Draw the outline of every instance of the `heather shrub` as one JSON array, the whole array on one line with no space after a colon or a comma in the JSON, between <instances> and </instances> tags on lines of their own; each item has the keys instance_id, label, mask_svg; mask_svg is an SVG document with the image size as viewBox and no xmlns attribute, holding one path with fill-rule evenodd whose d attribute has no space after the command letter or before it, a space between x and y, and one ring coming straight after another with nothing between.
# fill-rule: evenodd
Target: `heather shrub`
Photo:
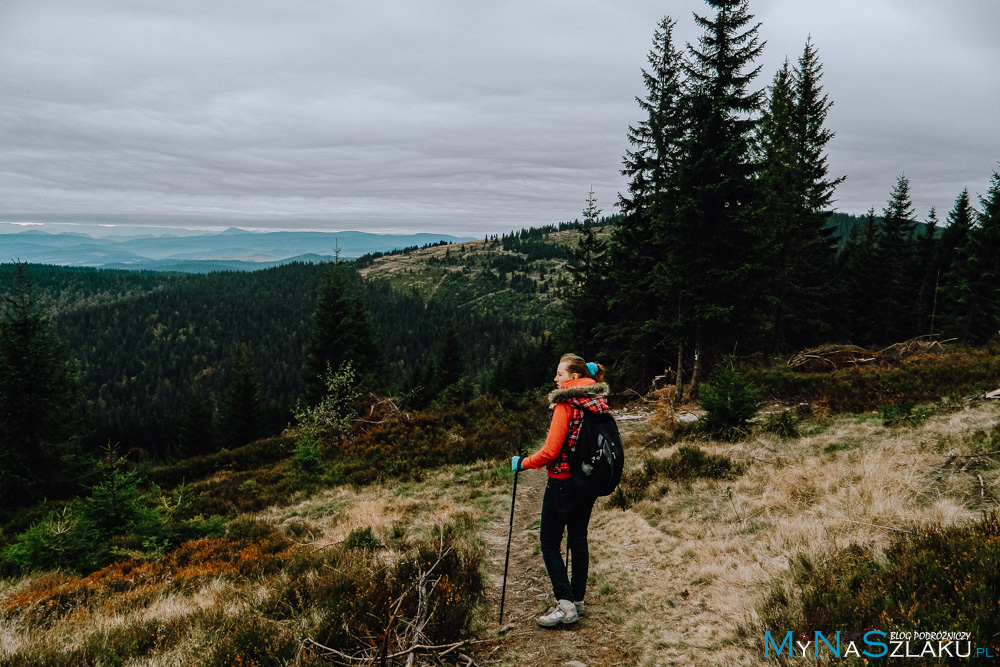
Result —
<instances>
[{"instance_id":1,"label":"heather shrub","mask_svg":"<svg viewBox=\"0 0 1000 667\"><path fill-rule=\"evenodd\" d=\"M327 454L334 466L347 481L357 484L366 484L392 477L413 478L419 476L420 471L446 464L467 463L477 460L502 458L531 445L544 428L544 414L539 410L506 410L496 399L482 396L473 401L441 412L417 412L376 425L348 439Z\"/></svg>"},{"instance_id":2,"label":"heather shrub","mask_svg":"<svg viewBox=\"0 0 1000 667\"><path fill-rule=\"evenodd\" d=\"M409 552L396 569L396 585L400 587L397 592L402 598L401 610L407 618L427 618L423 632L430 641L436 643L453 642L468 636L471 631L475 611L485 596L485 580L482 573L483 550L466 541L449 536L446 530L440 539L422 543ZM432 599L432 608L427 607Z\"/></svg>"},{"instance_id":3,"label":"heather shrub","mask_svg":"<svg viewBox=\"0 0 1000 667\"><path fill-rule=\"evenodd\" d=\"M624 510L633 506L646 498L648 489L655 477L649 465L643 465L642 467L624 472L618 486L608 497L606 502L608 506Z\"/></svg>"},{"instance_id":4,"label":"heather shrub","mask_svg":"<svg viewBox=\"0 0 1000 667\"><path fill-rule=\"evenodd\" d=\"M190 485L196 494L195 506L198 512L205 515L233 516L262 510L268 507L287 505L302 494L311 492L327 483L323 476L303 474L289 459L275 465L248 471L220 472L206 479L195 482Z\"/></svg>"},{"instance_id":5,"label":"heather shrub","mask_svg":"<svg viewBox=\"0 0 1000 667\"><path fill-rule=\"evenodd\" d=\"M148 470L147 475L150 481L165 487L171 488L183 483L207 478L221 471L233 472L252 471L271 468L293 455L297 444L295 439L288 437L275 437L252 442L244 446L220 451L212 454L188 458L170 465L153 467Z\"/></svg>"},{"instance_id":6,"label":"heather shrub","mask_svg":"<svg viewBox=\"0 0 1000 667\"><path fill-rule=\"evenodd\" d=\"M997 388L1000 375L1000 351L995 343L981 348L953 347L946 352L924 353L907 358L895 365L873 365L847 368L828 373L797 373L787 367L777 366L746 371L746 377L769 398L789 402L824 402L835 412L867 412L888 404L898 405L908 401L916 403L934 401L944 398L963 398Z\"/></svg>"},{"instance_id":7,"label":"heather shrub","mask_svg":"<svg viewBox=\"0 0 1000 667\"><path fill-rule=\"evenodd\" d=\"M301 641L293 630L276 621L261 616L247 613L227 620L223 626L214 630L210 653L205 661L200 664L204 667L226 667L247 665L257 667L285 667L295 659Z\"/></svg>"},{"instance_id":8,"label":"heather shrub","mask_svg":"<svg viewBox=\"0 0 1000 667\"><path fill-rule=\"evenodd\" d=\"M798 436L797 420L792 412L787 410L782 410L781 412L769 414L764 418L760 425L762 431L776 435L782 438L793 438Z\"/></svg>"},{"instance_id":9,"label":"heather shrub","mask_svg":"<svg viewBox=\"0 0 1000 667\"><path fill-rule=\"evenodd\" d=\"M698 478L723 479L730 479L742 473L742 467L724 456L709 454L699 448L690 446L681 446L673 455L661 460L655 460L654 466L656 473L673 480L686 480Z\"/></svg>"},{"instance_id":10,"label":"heather shrub","mask_svg":"<svg viewBox=\"0 0 1000 667\"><path fill-rule=\"evenodd\" d=\"M657 427L648 427L644 428L637 428L629 431L628 436L629 449L655 450L669 445L673 438L673 427L669 428Z\"/></svg>"},{"instance_id":11,"label":"heather shrub","mask_svg":"<svg viewBox=\"0 0 1000 667\"><path fill-rule=\"evenodd\" d=\"M373 656L387 646L454 642L469 636L478 608L484 600L485 584L482 571L483 549L455 535L453 530L443 529L437 539L424 541L406 548L397 558L388 558L375 550L344 547L321 553L305 555L289 564L284 571L286 576L262 607L264 612L277 618L289 613L301 613L312 608L319 618L310 635L317 643L354 656Z\"/></svg>"},{"instance_id":12,"label":"heather shrub","mask_svg":"<svg viewBox=\"0 0 1000 667\"><path fill-rule=\"evenodd\" d=\"M0 667L77 667L85 665L119 666L173 646L180 642L188 631L183 619L143 621L132 619L112 628L99 630L81 639L74 648L33 645L0 658Z\"/></svg>"},{"instance_id":13,"label":"heather shrub","mask_svg":"<svg viewBox=\"0 0 1000 667\"><path fill-rule=\"evenodd\" d=\"M371 550L378 549L381 545L370 527L354 529L345 540L344 547L348 549L352 549Z\"/></svg>"},{"instance_id":14,"label":"heather shrub","mask_svg":"<svg viewBox=\"0 0 1000 667\"><path fill-rule=\"evenodd\" d=\"M776 587L760 612L766 629L785 631L806 628L832 632L839 629L890 630L916 628L970 632L977 646L988 647L993 655L1000 655L1000 616L997 612L1000 586L996 573L1000 565L1000 517L994 512L972 525L916 530L911 534L900 534L881 557L855 545L842 551L825 563L815 565L801 555L796 568L797 594L790 595L781 587ZM945 664L932 661L923 664Z\"/></svg>"},{"instance_id":15,"label":"heather shrub","mask_svg":"<svg viewBox=\"0 0 1000 667\"><path fill-rule=\"evenodd\" d=\"M926 407L918 406L912 401L906 401L897 405L891 404L883 405L878 408L879 417L881 418L883 426L889 427L906 426L918 426L929 418L931 413Z\"/></svg>"}]
</instances>

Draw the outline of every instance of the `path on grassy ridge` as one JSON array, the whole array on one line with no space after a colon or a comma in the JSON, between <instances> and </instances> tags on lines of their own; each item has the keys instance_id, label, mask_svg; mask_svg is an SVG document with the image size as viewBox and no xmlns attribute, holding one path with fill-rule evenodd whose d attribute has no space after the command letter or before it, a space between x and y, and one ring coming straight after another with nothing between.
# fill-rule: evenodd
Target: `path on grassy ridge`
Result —
<instances>
[{"instance_id":1,"label":"path on grassy ridge","mask_svg":"<svg viewBox=\"0 0 1000 667\"><path fill-rule=\"evenodd\" d=\"M487 665L504 660L506 664L540 667L562 667L572 660L590 667L613 667L633 664L620 636L622 630L605 615L597 590L588 591L586 616L577 623L555 629L545 629L537 625L536 618L547 611L543 605L552 600L551 585L538 549L541 502L547 478L545 470L530 470L518 474L517 492L504 611L503 625L508 629L497 644L485 646L476 663ZM495 523L484 537L490 553L489 577L487 595L491 609L487 633L495 636L499 615L510 511L509 494L503 518Z\"/></svg>"}]
</instances>

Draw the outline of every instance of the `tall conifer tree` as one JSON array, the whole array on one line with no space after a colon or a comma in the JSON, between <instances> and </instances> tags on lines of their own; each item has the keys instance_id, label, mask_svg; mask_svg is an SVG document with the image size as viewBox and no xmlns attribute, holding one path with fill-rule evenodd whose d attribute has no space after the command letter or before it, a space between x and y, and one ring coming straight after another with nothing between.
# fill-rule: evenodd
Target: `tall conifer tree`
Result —
<instances>
[{"instance_id":1,"label":"tall conifer tree","mask_svg":"<svg viewBox=\"0 0 1000 667\"><path fill-rule=\"evenodd\" d=\"M916 254L914 210L911 202L909 180L902 174L891 192L876 239L875 256L878 273L874 284L877 290L873 315L874 325L871 342L889 344L906 340L916 333L915 317L917 289L919 282L915 280Z\"/></svg>"},{"instance_id":2,"label":"tall conifer tree","mask_svg":"<svg viewBox=\"0 0 1000 667\"><path fill-rule=\"evenodd\" d=\"M624 156L622 174L629 179L627 193L619 196L619 208L623 217L615 231L607 256L612 284L608 291L609 318L606 325L595 330L595 337L604 347L583 349L584 353L616 359L616 374L625 384L641 385L663 368L660 363L666 354L676 310L669 283L665 284L658 268L676 249L664 244L662 229L665 221L674 212L680 165L686 160L684 143L687 131L687 101L683 86L684 66L682 54L673 43L674 20L665 16L657 26L642 76L647 95L636 100L645 117L638 124L629 127L628 138L631 148ZM676 265L682 258L674 256L672 264Z\"/></svg>"},{"instance_id":3,"label":"tall conifer tree","mask_svg":"<svg viewBox=\"0 0 1000 667\"><path fill-rule=\"evenodd\" d=\"M381 387L385 373L385 362L380 343L372 326L370 315L361 297L348 279L347 270L339 260L330 265L325 274L313 315L314 329L303 371L304 394L303 399L308 406L319 402L325 390L324 378L329 368L336 372L345 361L351 362L363 386L369 389Z\"/></svg>"},{"instance_id":4,"label":"tall conifer tree","mask_svg":"<svg viewBox=\"0 0 1000 667\"><path fill-rule=\"evenodd\" d=\"M975 221L976 212L971 204L968 189L964 188L956 199L954 206L947 216L948 223L941 234L935 259L935 268L940 277L939 285L936 295L939 301L940 323L937 328L954 336L957 329L955 324L962 316L963 310L955 300L959 296L956 287L961 278L961 255L967 243L969 233Z\"/></svg>"},{"instance_id":5,"label":"tall conifer tree","mask_svg":"<svg viewBox=\"0 0 1000 667\"><path fill-rule=\"evenodd\" d=\"M874 208L870 208L863 219L863 224L855 227L840 253L838 257L838 266L842 284L841 289L845 297L836 326L844 332L848 338L858 342L868 343L873 340L872 331L874 330L875 296L873 286L877 284L879 274L876 255L876 241L879 230L879 221L875 214Z\"/></svg>"},{"instance_id":6,"label":"tall conifer tree","mask_svg":"<svg viewBox=\"0 0 1000 667\"><path fill-rule=\"evenodd\" d=\"M786 62L776 75L771 87L768 107L761 120L759 134L763 165L760 179L762 214L765 235L769 241L762 256L769 265L770 284L764 291L773 310L773 341L780 348L797 348L813 342L830 330L831 313L838 299L834 274L834 234L827 226L834 189L844 178L829 178L825 148L834 135L824 124L831 104L821 87L822 68L815 48L809 39L793 70Z\"/></svg>"},{"instance_id":7,"label":"tall conifer tree","mask_svg":"<svg viewBox=\"0 0 1000 667\"><path fill-rule=\"evenodd\" d=\"M751 146L762 101L762 91L749 89L760 68L752 65L763 48L757 37L758 24L752 24L747 0L706 0L717 11L713 19L695 15L695 21L703 30L698 47L688 46L688 58L685 64L688 131L683 150L684 160L679 173L676 205L664 219L659 244L671 251L657 267L658 278L677 296L675 332L690 339L696 351L693 384L698 382L700 354L730 350L738 337L759 331L764 318L757 289L763 268L758 262L764 241L759 222L754 180L759 167Z\"/></svg>"},{"instance_id":8,"label":"tall conifer tree","mask_svg":"<svg viewBox=\"0 0 1000 667\"><path fill-rule=\"evenodd\" d=\"M596 333L608 319L609 301L612 295L608 290L607 243L597 236L596 224L600 213L594 193L590 190L583 213L583 224L577 246L568 251L570 260L567 267L572 281L565 295L569 326L568 337L569 347L588 357L599 353L599 343L603 338L603 333Z\"/></svg>"},{"instance_id":9,"label":"tall conifer tree","mask_svg":"<svg viewBox=\"0 0 1000 667\"><path fill-rule=\"evenodd\" d=\"M28 277L26 265L18 264L15 270L14 292L0 295L0 499L3 503L16 505L32 498L59 463L57 448L64 437L67 417L72 411L72 383L68 366L63 356L63 348L56 336L50 316L43 307Z\"/></svg>"},{"instance_id":10,"label":"tall conifer tree","mask_svg":"<svg viewBox=\"0 0 1000 667\"><path fill-rule=\"evenodd\" d=\"M227 385L221 401L219 420L219 442L229 448L242 446L262 436L261 419L261 403L260 382L250 354L249 348L245 345L240 344L233 347L229 355Z\"/></svg>"},{"instance_id":11,"label":"tall conifer tree","mask_svg":"<svg viewBox=\"0 0 1000 667\"><path fill-rule=\"evenodd\" d=\"M934 333L935 320L937 319L937 290L940 278L935 261L939 255L938 244L939 221L935 207L931 207L926 222L917 233L916 250L916 276L919 280L919 287L916 297L916 333L921 335Z\"/></svg>"},{"instance_id":12,"label":"tall conifer tree","mask_svg":"<svg viewBox=\"0 0 1000 667\"><path fill-rule=\"evenodd\" d=\"M953 267L951 296L955 303L955 316L952 326L956 335L971 343L981 343L997 335L1000 324L1000 173L994 172L986 196L978 198L981 208Z\"/></svg>"}]
</instances>

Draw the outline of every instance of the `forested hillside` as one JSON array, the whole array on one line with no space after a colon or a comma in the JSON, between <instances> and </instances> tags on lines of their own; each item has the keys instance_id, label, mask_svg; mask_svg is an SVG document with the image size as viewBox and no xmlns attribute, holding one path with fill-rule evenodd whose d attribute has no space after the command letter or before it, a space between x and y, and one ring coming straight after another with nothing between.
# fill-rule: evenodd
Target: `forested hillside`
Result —
<instances>
[{"instance_id":1,"label":"forested hillside","mask_svg":"<svg viewBox=\"0 0 1000 667\"><path fill-rule=\"evenodd\" d=\"M217 417L224 420L226 389L233 383L239 355L246 354L253 382L259 387L257 435L276 434L289 424L303 385L302 371L314 327L318 291L329 265L298 263L255 272L219 272L202 275L115 271L33 265L26 268L29 294L42 312L49 314L75 376L77 435L90 448L109 442L144 450L159 458L183 455L178 446L185 423L197 403L210 402ZM360 261L362 280L348 261L341 264L368 310L386 365L385 388L402 395L427 383L426 370L440 354L445 335L457 336L461 346L446 351L473 385L488 383L496 363L513 345L522 353L558 327L557 296L564 283L565 246L541 238L529 241L526 235L418 250ZM0 291L15 294L15 265L0 265Z\"/></svg>"}]
</instances>

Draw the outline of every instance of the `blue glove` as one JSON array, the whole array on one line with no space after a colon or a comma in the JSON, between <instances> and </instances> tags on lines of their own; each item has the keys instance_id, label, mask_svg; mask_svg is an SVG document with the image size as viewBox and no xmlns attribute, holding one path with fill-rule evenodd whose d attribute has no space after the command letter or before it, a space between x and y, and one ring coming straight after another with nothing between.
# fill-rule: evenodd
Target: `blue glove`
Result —
<instances>
[{"instance_id":1,"label":"blue glove","mask_svg":"<svg viewBox=\"0 0 1000 667\"><path fill-rule=\"evenodd\" d=\"M511 460L511 471L524 471L523 462L525 457L519 456L513 456Z\"/></svg>"}]
</instances>

